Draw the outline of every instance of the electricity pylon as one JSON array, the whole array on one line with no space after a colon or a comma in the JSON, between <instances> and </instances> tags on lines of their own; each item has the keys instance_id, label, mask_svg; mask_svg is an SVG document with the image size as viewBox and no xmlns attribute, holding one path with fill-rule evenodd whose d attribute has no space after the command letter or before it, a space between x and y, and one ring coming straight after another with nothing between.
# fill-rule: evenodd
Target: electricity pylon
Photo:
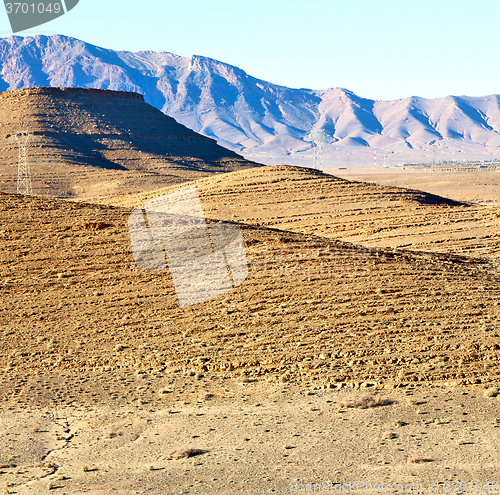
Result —
<instances>
[{"instance_id":1,"label":"electricity pylon","mask_svg":"<svg viewBox=\"0 0 500 495\"><path fill-rule=\"evenodd\" d=\"M438 158L440 150L439 148L435 147L433 149L433 164L436 165L438 164Z\"/></svg>"},{"instance_id":2,"label":"electricity pylon","mask_svg":"<svg viewBox=\"0 0 500 495\"><path fill-rule=\"evenodd\" d=\"M29 164L27 156L27 150L30 140L33 142L34 140L33 136L27 131L19 131L11 137L17 141L19 148L18 178L17 185L17 194L29 195L33 195L31 176Z\"/></svg>"},{"instance_id":3,"label":"electricity pylon","mask_svg":"<svg viewBox=\"0 0 500 495\"><path fill-rule=\"evenodd\" d=\"M319 170L323 171L324 165L323 148L323 144L327 135L323 129L317 130L312 130L303 138L307 141L311 141L314 148L314 155L313 168Z\"/></svg>"},{"instance_id":4,"label":"electricity pylon","mask_svg":"<svg viewBox=\"0 0 500 495\"><path fill-rule=\"evenodd\" d=\"M409 187L408 182L408 173L406 165L406 151L405 149L402 153L402 162L401 164L404 170L405 170L404 177L401 178L402 182L401 187L405 187L405 185L407 189ZM403 182L404 180L404 184Z\"/></svg>"},{"instance_id":5,"label":"electricity pylon","mask_svg":"<svg viewBox=\"0 0 500 495\"><path fill-rule=\"evenodd\" d=\"M344 153L345 163L346 167L349 172L351 171L350 166L350 158L353 153L352 151L347 151Z\"/></svg>"}]
</instances>

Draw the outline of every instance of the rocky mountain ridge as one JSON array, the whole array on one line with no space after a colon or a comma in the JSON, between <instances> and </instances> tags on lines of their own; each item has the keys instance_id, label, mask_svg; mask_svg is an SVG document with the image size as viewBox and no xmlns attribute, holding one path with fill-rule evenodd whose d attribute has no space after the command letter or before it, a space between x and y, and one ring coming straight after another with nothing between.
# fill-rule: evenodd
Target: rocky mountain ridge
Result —
<instances>
[{"instance_id":1,"label":"rocky mountain ridge","mask_svg":"<svg viewBox=\"0 0 500 495\"><path fill-rule=\"evenodd\" d=\"M221 145L243 154L247 157L271 163L278 161L292 164L312 158L312 145L304 138L312 130L324 130L327 135L324 148L326 164L373 162L374 152L389 165L397 162L475 159L490 159L500 156L500 95L478 97L458 96L430 99L413 96L393 101L378 101L358 96L342 87L324 90L292 89L255 78L238 68L203 56L182 57L166 52L143 51L135 53L109 50L61 35L28 37L14 36L0 40L0 90L4 91L36 86L81 87L131 91L143 94L146 101L189 128L214 139Z\"/></svg>"}]
</instances>

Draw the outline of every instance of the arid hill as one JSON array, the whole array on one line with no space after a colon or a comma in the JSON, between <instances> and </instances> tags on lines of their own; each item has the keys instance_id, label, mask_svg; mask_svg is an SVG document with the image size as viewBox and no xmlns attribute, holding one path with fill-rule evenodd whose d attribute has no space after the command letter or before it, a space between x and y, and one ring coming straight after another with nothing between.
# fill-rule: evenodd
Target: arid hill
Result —
<instances>
[{"instance_id":1,"label":"arid hill","mask_svg":"<svg viewBox=\"0 0 500 495\"><path fill-rule=\"evenodd\" d=\"M0 316L4 338L0 367L22 376L40 372L119 369L171 370L179 369L235 375L263 375L307 384L424 381L490 382L497 379L499 282L497 274L485 260L454 256L365 248L318 236L241 224L247 251L250 275L239 287L208 302L181 310L169 273L140 270L134 264L127 228L129 209L13 195L0 195L0 263L1 269Z\"/></svg>"},{"instance_id":2,"label":"arid hill","mask_svg":"<svg viewBox=\"0 0 500 495\"><path fill-rule=\"evenodd\" d=\"M200 197L204 205L206 215L220 219L230 220L350 242L365 246L417 251L421 250L460 255L487 257L493 264L500 250L500 240L497 227L500 210L499 206L481 206L453 200L418 190L343 179L308 168L285 166L269 166L234 172L221 176L200 179L195 182ZM119 206L139 206L147 200L173 190L175 186L112 200L112 204Z\"/></svg>"},{"instance_id":3,"label":"arid hill","mask_svg":"<svg viewBox=\"0 0 500 495\"><path fill-rule=\"evenodd\" d=\"M0 167L0 189L4 192L16 192L18 145L11 137L18 131L26 130L34 135L34 142L29 145L28 156L32 172L34 193L77 199L98 200L114 194L124 194L182 182L210 175L256 166L235 153L219 146L215 141L190 130L145 102L141 94L120 91L68 88L33 88L0 93L0 137L4 137Z\"/></svg>"},{"instance_id":4,"label":"arid hill","mask_svg":"<svg viewBox=\"0 0 500 495\"><path fill-rule=\"evenodd\" d=\"M320 479L417 482L430 483L437 479L492 480L497 467L500 328L500 278L494 255L484 256L472 230L494 228L489 238L495 247L495 209L455 202L421 192L343 180L312 171L290 167L266 167L195 181L208 222L233 221L243 232L249 275L238 287L207 302L181 309L170 273L141 270L135 266L127 225L132 208L153 197L174 190L174 186L127 199L128 206L112 206L51 198L0 193L0 394L0 462L7 493L41 494L51 490L77 494L138 493L249 494L286 493L294 480ZM376 245L401 244L406 229L409 246L384 248ZM359 245L342 241L343 237L357 238Z\"/></svg>"}]
</instances>

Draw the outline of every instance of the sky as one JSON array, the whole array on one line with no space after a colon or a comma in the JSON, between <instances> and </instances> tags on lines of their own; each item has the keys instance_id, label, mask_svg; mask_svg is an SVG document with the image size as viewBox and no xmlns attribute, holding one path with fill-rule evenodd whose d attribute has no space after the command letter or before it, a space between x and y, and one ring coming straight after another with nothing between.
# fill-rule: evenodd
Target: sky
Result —
<instances>
[{"instance_id":1,"label":"sky","mask_svg":"<svg viewBox=\"0 0 500 495\"><path fill-rule=\"evenodd\" d=\"M64 16L31 30L20 32L19 36L62 34L110 49L134 51L146 50L171 52L181 56L202 55L239 67L252 76L293 88L325 89L335 87L344 87L363 97L381 100L390 100L413 95L430 98L452 95L483 96L500 92L499 34L500 4L499 0L396 0L318 0L309 2L293 0L175 0L80 0L79 4ZM0 10L0 37L7 37L12 34L5 10Z\"/></svg>"}]
</instances>

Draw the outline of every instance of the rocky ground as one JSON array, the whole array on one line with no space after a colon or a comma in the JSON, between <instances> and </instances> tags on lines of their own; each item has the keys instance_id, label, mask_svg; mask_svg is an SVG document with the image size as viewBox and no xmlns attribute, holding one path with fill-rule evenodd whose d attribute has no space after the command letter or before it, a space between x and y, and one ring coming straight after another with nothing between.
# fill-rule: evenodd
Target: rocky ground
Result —
<instances>
[{"instance_id":1,"label":"rocky ground","mask_svg":"<svg viewBox=\"0 0 500 495\"><path fill-rule=\"evenodd\" d=\"M341 240L372 247L382 247L496 257L499 243L498 232L499 205L495 203L485 205L472 202L470 196L463 197L461 186L467 184L466 177L454 185L437 192L432 181L422 179L419 189L341 178L306 168L282 166L273 166L234 172L230 174L206 178L195 181L206 215L217 218ZM121 206L139 206L151 198L174 190L177 185L162 189L109 199L107 203ZM381 182L398 182L392 174L375 176ZM475 174L468 174L472 181Z\"/></svg>"},{"instance_id":2,"label":"rocky ground","mask_svg":"<svg viewBox=\"0 0 500 495\"><path fill-rule=\"evenodd\" d=\"M98 393L101 404L79 403L40 408L27 404L13 403L0 414L1 475L6 493L35 494L51 493L82 494L180 494L289 493L295 491L311 491L318 483L324 491L340 491L338 485L352 483L360 493L375 493L365 485L391 484L396 492L432 493L428 485L439 483L439 492L460 491L462 481L462 492L495 492L498 484L499 438L498 398L484 396L479 390L467 388L451 389L422 387L380 392L374 395L391 401L388 405L362 409L346 407L357 392L311 391L286 384L271 384L261 380L249 381L211 377L191 382L194 395L180 388L169 394L168 404L149 403L110 405L105 394ZM155 380L150 375L114 374L104 383L141 380L144 386L154 386ZM98 373L87 378L95 383L103 377ZM41 375L41 379L51 381L55 378Z\"/></svg>"},{"instance_id":3,"label":"rocky ground","mask_svg":"<svg viewBox=\"0 0 500 495\"><path fill-rule=\"evenodd\" d=\"M115 206L54 199L0 194L0 333L4 352L0 356L0 439L6 493L134 493L288 493L297 483L366 481L377 482L491 481L498 476L498 400L494 396L499 377L499 285L495 223L497 208L454 201L416 191L345 181L303 169L272 167L198 180L197 187L208 221L229 220L241 226L250 272L242 285L208 302L181 309L169 273L142 271L134 265L127 228L131 208L171 189L114 200ZM341 401L362 391L390 399L392 403L362 410L343 406ZM174 449L199 449L185 458Z\"/></svg>"},{"instance_id":4,"label":"rocky ground","mask_svg":"<svg viewBox=\"0 0 500 495\"><path fill-rule=\"evenodd\" d=\"M34 195L68 198L82 201L99 202L110 197L122 196L132 192L154 189L170 184L176 184L225 172L259 166L220 146L214 141L192 131L145 102L139 93L81 88L61 88L45 87L2 92L0 97L0 192L17 193L19 143L13 136L20 131L29 131L31 138L22 140L30 167Z\"/></svg>"}]
</instances>

